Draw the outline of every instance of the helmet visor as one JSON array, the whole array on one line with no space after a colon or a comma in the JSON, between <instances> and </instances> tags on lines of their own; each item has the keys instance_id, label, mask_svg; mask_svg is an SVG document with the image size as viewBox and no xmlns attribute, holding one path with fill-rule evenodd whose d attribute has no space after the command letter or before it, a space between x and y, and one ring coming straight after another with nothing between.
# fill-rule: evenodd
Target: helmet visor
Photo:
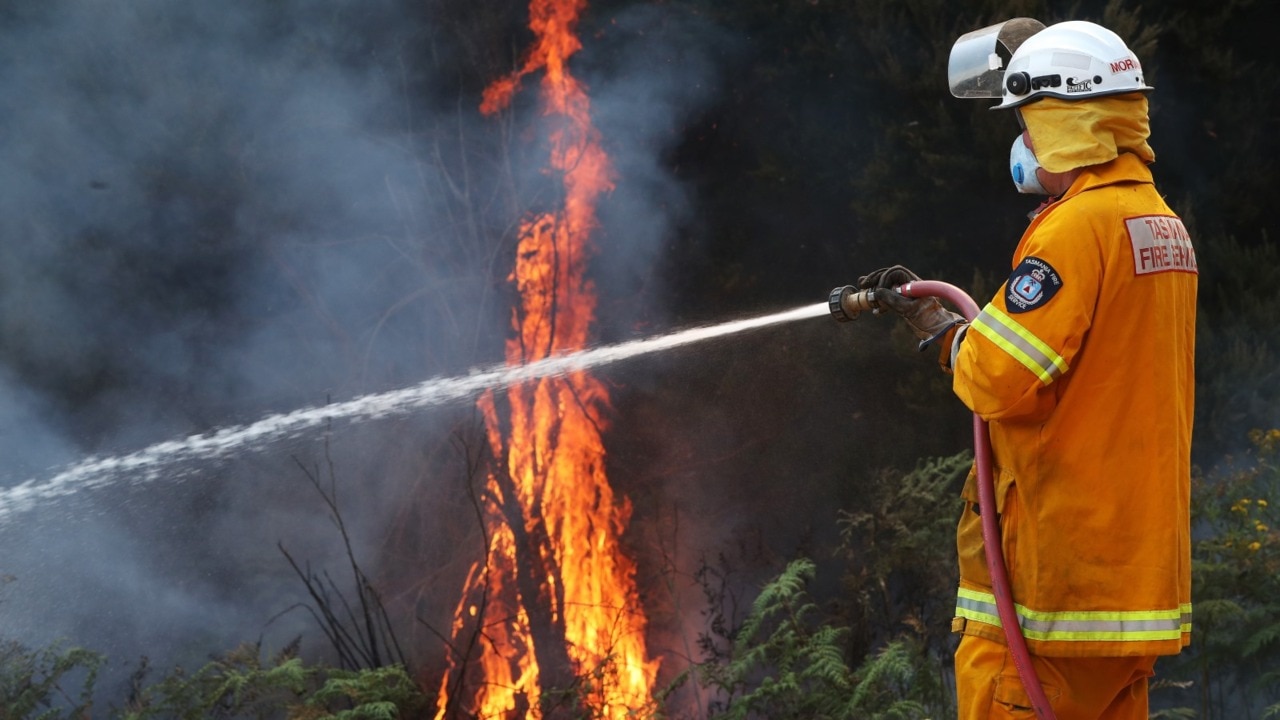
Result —
<instances>
[{"instance_id":1,"label":"helmet visor","mask_svg":"<svg viewBox=\"0 0 1280 720\"><path fill-rule=\"evenodd\" d=\"M1030 18L1016 18L964 34L954 44L950 54L948 69L948 80L951 92L956 98L1001 98L1003 94L1003 76L1010 57L1025 40L1046 27L1041 22Z\"/></svg>"}]
</instances>

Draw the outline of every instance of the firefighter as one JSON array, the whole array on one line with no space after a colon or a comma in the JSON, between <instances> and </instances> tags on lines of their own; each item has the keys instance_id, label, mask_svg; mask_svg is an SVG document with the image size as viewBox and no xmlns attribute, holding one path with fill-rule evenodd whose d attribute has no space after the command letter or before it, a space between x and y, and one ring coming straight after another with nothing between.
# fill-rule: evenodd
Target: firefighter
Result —
<instances>
[{"instance_id":1,"label":"firefighter","mask_svg":"<svg viewBox=\"0 0 1280 720\"><path fill-rule=\"evenodd\" d=\"M901 265L876 271L858 281L882 304L905 317L921 341L936 342L958 398L990 425L996 508L979 506L975 473L969 473L957 535L960 579L953 630L961 635L954 659L960 718L1032 717L1031 704L1006 646L982 545L980 513L996 512L1018 619L1045 694L1058 718L1148 718L1147 685L1158 656L1176 654L1189 643L1191 623L1189 503L1197 269L1195 251L1185 225L1158 194L1151 176L1147 92L1139 60L1116 34L1093 23L1073 21L1048 26L1021 19L968 34L955 43L950 70L953 93L962 97L1000 96L996 109L1011 114L1020 126L1009 155L1011 174L1018 191L1048 196L1015 247L1008 280L970 324L932 299L908 299L891 289L918 277ZM1012 53L1003 68L996 42Z\"/></svg>"}]
</instances>

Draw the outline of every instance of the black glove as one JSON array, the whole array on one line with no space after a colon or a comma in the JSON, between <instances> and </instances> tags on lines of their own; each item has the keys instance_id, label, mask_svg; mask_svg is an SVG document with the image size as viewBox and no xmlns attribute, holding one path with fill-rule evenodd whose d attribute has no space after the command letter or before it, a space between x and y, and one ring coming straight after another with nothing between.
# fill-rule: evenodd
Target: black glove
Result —
<instances>
[{"instance_id":1,"label":"black glove","mask_svg":"<svg viewBox=\"0 0 1280 720\"><path fill-rule=\"evenodd\" d=\"M964 322L963 316L946 310L936 297L908 298L892 288L922 279L901 264L890 267L880 269L859 278L858 285L860 289L875 289L875 298L880 307L890 309L904 318L920 341L922 350L953 327Z\"/></svg>"}]
</instances>

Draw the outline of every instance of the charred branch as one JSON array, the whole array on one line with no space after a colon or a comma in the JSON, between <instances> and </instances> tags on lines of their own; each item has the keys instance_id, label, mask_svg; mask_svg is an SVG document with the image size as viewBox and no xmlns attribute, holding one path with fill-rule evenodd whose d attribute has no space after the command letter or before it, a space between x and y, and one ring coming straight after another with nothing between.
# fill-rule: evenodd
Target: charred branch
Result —
<instances>
[{"instance_id":1,"label":"charred branch","mask_svg":"<svg viewBox=\"0 0 1280 720\"><path fill-rule=\"evenodd\" d=\"M300 565L280 541L277 546L306 588L313 605L298 604L284 611L288 612L301 607L312 615L337 655L341 666L350 669L368 669L397 664L408 669L409 664L399 642L381 597L357 560L350 534L340 510L337 496L336 473L326 440L325 447L325 465L329 481L327 490L322 482L319 470L306 467L297 457L293 459L322 500L342 541L347 562L355 587L353 603L326 570L316 574L308 564Z\"/></svg>"}]
</instances>

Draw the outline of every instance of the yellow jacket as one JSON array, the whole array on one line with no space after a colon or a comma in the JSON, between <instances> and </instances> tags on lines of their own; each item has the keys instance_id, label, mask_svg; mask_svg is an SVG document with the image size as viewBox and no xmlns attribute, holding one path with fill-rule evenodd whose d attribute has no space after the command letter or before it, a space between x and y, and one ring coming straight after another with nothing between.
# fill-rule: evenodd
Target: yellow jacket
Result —
<instances>
[{"instance_id":1,"label":"yellow jacket","mask_svg":"<svg viewBox=\"0 0 1280 720\"><path fill-rule=\"evenodd\" d=\"M1067 192L1033 219L1015 252L1011 278L971 325L954 360L954 390L969 408L989 422L1004 555L1021 624L1032 653L1049 656L1173 655L1188 643L1191 623L1189 489L1197 271L1194 249L1184 226L1157 193L1145 163L1125 152L1111 162L1085 169ZM963 491L967 504L958 527L960 574L957 615L964 632L1003 642L982 545L976 479L972 473Z\"/></svg>"}]
</instances>

